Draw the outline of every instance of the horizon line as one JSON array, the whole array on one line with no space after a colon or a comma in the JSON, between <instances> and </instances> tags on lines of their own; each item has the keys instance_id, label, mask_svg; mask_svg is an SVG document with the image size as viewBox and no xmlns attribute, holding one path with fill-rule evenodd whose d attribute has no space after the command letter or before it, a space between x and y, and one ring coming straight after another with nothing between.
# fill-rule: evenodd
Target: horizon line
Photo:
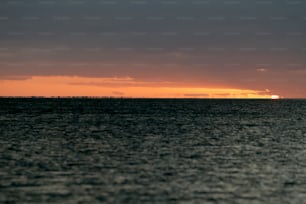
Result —
<instances>
[{"instance_id":1,"label":"horizon line","mask_svg":"<svg viewBox=\"0 0 306 204\"><path fill-rule=\"evenodd\" d=\"M188 99L207 100L215 100L213 99L219 100L217 99L226 100L306 100L306 98L281 98L277 99L267 98L200 98L194 97L196 98L185 97L187 98L181 97L174 98L168 97L139 97L111 96L0 96L1 99L174 99L178 100L182 99L184 100Z\"/></svg>"}]
</instances>

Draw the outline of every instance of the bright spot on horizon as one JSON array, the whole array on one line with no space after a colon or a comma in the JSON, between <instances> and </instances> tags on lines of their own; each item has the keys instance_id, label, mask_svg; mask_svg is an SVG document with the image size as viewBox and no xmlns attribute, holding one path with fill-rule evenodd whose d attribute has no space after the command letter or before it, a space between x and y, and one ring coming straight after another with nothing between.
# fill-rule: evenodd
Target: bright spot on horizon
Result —
<instances>
[{"instance_id":1,"label":"bright spot on horizon","mask_svg":"<svg viewBox=\"0 0 306 204\"><path fill-rule=\"evenodd\" d=\"M280 96L276 95L271 95L271 99L276 100L276 99L280 99Z\"/></svg>"}]
</instances>

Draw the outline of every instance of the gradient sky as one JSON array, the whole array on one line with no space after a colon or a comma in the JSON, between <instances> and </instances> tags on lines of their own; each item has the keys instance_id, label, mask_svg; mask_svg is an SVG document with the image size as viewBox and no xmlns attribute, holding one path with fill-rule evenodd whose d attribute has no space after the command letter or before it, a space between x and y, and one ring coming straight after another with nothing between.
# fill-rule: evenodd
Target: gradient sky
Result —
<instances>
[{"instance_id":1,"label":"gradient sky","mask_svg":"<svg viewBox=\"0 0 306 204\"><path fill-rule=\"evenodd\" d=\"M0 0L0 96L83 96L167 97L228 98L269 97L273 94L288 98L306 98L306 2L301 0L125 0L73 0Z\"/></svg>"}]
</instances>

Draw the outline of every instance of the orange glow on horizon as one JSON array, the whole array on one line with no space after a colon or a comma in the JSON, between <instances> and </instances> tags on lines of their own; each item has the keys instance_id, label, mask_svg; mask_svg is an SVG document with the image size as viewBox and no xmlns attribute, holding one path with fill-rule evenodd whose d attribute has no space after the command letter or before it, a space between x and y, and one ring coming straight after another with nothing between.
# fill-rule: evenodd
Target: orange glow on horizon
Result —
<instances>
[{"instance_id":1,"label":"orange glow on horizon","mask_svg":"<svg viewBox=\"0 0 306 204\"><path fill-rule=\"evenodd\" d=\"M56 76L50 76L46 77L40 76L34 76L27 79L16 80L8 79L0 80L0 96L43 96L47 97L56 96L66 97L64 96L83 96L104 97L102 96L119 97L146 98L262 98L271 99L271 93L267 90L252 90L248 89L226 88L191 87L186 85L186 87L169 82L154 82L138 81L130 77L97 78L74 77Z\"/></svg>"}]
</instances>

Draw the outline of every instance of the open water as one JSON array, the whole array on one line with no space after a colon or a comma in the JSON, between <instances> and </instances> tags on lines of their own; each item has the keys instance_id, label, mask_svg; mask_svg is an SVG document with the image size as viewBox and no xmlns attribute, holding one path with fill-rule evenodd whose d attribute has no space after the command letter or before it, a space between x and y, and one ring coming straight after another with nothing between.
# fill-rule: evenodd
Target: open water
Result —
<instances>
[{"instance_id":1,"label":"open water","mask_svg":"<svg viewBox=\"0 0 306 204\"><path fill-rule=\"evenodd\" d=\"M116 99L9 99L1 98L0 103L0 203L219 203L306 203L306 100L178 100Z\"/></svg>"}]
</instances>

